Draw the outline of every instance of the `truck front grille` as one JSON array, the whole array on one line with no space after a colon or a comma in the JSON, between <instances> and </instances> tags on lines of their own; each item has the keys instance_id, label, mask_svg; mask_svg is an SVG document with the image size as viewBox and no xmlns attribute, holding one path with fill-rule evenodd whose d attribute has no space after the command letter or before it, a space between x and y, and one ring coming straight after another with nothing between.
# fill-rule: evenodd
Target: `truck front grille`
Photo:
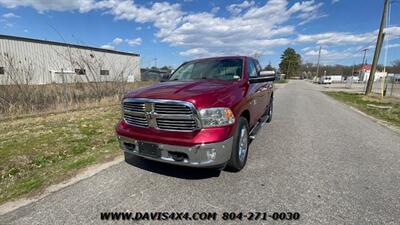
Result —
<instances>
[{"instance_id":1,"label":"truck front grille","mask_svg":"<svg viewBox=\"0 0 400 225\"><path fill-rule=\"evenodd\" d=\"M196 121L193 119L169 119L165 119L157 118L156 121L157 121L157 125L160 129L175 130L195 130L197 127Z\"/></svg>"},{"instance_id":2,"label":"truck front grille","mask_svg":"<svg viewBox=\"0 0 400 225\"><path fill-rule=\"evenodd\" d=\"M145 115L145 104L143 103L128 102L124 102L123 106L124 108L124 118L127 123L135 126L144 127L148 127L149 125L148 121Z\"/></svg>"},{"instance_id":3,"label":"truck front grille","mask_svg":"<svg viewBox=\"0 0 400 225\"><path fill-rule=\"evenodd\" d=\"M154 110L156 113L163 114L192 114L192 110L187 106L183 105L170 104L160 103L155 103L154 106Z\"/></svg>"},{"instance_id":4,"label":"truck front grille","mask_svg":"<svg viewBox=\"0 0 400 225\"><path fill-rule=\"evenodd\" d=\"M127 123L131 125L145 128L150 127L162 130L181 131L193 131L200 128L196 109L191 103L179 101L144 99L124 99L123 106L124 118Z\"/></svg>"},{"instance_id":5,"label":"truck front grille","mask_svg":"<svg viewBox=\"0 0 400 225\"><path fill-rule=\"evenodd\" d=\"M125 114L124 117L127 123L129 124L138 126L143 127L148 127L149 125L147 120L146 117L134 116L127 114Z\"/></svg>"}]
</instances>

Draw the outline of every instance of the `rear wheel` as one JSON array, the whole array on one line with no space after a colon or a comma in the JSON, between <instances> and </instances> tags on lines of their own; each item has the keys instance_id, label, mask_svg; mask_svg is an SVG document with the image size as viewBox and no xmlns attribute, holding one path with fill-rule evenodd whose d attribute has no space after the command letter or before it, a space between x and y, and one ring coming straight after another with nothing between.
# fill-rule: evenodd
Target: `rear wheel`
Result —
<instances>
[{"instance_id":1,"label":"rear wheel","mask_svg":"<svg viewBox=\"0 0 400 225\"><path fill-rule=\"evenodd\" d=\"M230 160L229 160L227 165L227 169L234 172L237 172L244 168L245 165L247 160L248 153L249 137L249 133L248 122L245 118L241 117L240 116L238 125L234 135L233 146L233 147Z\"/></svg>"}]
</instances>

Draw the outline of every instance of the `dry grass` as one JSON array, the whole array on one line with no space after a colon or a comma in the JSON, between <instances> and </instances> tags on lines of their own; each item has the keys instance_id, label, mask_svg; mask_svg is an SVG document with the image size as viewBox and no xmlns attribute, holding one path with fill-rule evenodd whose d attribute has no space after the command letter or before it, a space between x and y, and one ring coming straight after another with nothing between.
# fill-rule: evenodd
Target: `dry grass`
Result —
<instances>
[{"instance_id":1,"label":"dry grass","mask_svg":"<svg viewBox=\"0 0 400 225\"><path fill-rule=\"evenodd\" d=\"M67 113L55 114L40 117L30 118L25 118L11 121L1 122L0 128L0 203L27 193L39 190L68 176L78 169L99 161L110 159L119 154L119 150L114 131L114 127L120 117L120 112L119 105L107 106Z\"/></svg>"},{"instance_id":2,"label":"dry grass","mask_svg":"<svg viewBox=\"0 0 400 225\"><path fill-rule=\"evenodd\" d=\"M107 82L92 84L94 83L75 83L65 86L61 84L35 85L4 85L0 86L0 118L18 118L24 115L37 114L48 112L57 112L78 109L89 105L91 106L95 103L100 105L105 102L118 102L125 92L131 89L149 85L154 82L149 81L144 82L124 83Z\"/></svg>"},{"instance_id":3,"label":"dry grass","mask_svg":"<svg viewBox=\"0 0 400 225\"><path fill-rule=\"evenodd\" d=\"M341 92L324 92L328 95L334 98L352 106L367 114L376 118L384 121L392 125L400 128L400 99L392 97L388 97L382 98L378 95L374 95L366 96L362 94ZM367 106L371 104L386 107L390 107L389 109L372 107Z\"/></svg>"},{"instance_id":4,"label":"dry grass","mask_svg":"<svg viewBox=\"0 0 400 225\"><path fill-rule=\"evenodd\" d=\"M63 113L53 113L63 110L63 104L55 101L45 107L34 107L29 111L23 108L24 112L30 112L35 115L15 115L7 119L2 119L0 123L0 203L19 197L35 193L52 184L57 183L71 176L81 168L98 162L111 160L120 153L115 134L115 126L121 116L121 112L118 95L105 96L98 101L88 98L69 104L70 111ZM136 84L132 88L150 84L150 82ZM16 111L6 111L10 113Z\"/></svg>"}]
</instances>

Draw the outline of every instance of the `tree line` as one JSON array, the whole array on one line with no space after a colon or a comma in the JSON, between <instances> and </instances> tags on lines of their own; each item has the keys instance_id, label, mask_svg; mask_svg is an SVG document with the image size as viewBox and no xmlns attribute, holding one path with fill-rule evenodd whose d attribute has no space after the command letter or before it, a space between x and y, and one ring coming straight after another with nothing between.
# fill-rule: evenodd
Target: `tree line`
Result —
<instances>
[{"instance_id":1,"label":"tree line","mask_svg":"<svg viewBox=\"0 0 400 225\"><path fill-rule=\"evenodd\" d=\"M316 76L317 65L313 63L307 63L303 62L301 55L296 52L293 48L287 48L282 54L280 58L281 62L279 64L279 71L281 74L285 74L287 78L296 77L306 78L310 78ZM319 69L319 75L327 74L328 75L342 75L346 76L357 75L362 67L362 64L348 65L334 64L336 65L326 65L320 64ZM400 74L400 59L392 61L391 65L386 66L386 72L391 73ZM277 70L270 65L265 66L265 70ZM378 71L383 71L384 68L383 65L378 65L377 68Z\"/></svg>"}]
</instances>

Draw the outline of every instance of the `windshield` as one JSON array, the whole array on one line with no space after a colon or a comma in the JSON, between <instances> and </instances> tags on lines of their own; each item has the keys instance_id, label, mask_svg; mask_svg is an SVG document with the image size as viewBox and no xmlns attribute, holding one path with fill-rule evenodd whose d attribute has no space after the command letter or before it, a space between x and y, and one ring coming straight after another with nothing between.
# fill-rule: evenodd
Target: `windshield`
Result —
<instances>
[{"instance_id":1,"label":"windshield","mask_svg":"<svg viewBox=\"0 0 400 225\"><path fill-rule=\"evenodd\" d=\"M170 80L198 80L202 79L213 80L237 80L242 77L242 73L243 61L240 59L213 59L211 60L198 61L190 62L186 63L179 67L171 76Z\"/></svg>"}]
</instances>

